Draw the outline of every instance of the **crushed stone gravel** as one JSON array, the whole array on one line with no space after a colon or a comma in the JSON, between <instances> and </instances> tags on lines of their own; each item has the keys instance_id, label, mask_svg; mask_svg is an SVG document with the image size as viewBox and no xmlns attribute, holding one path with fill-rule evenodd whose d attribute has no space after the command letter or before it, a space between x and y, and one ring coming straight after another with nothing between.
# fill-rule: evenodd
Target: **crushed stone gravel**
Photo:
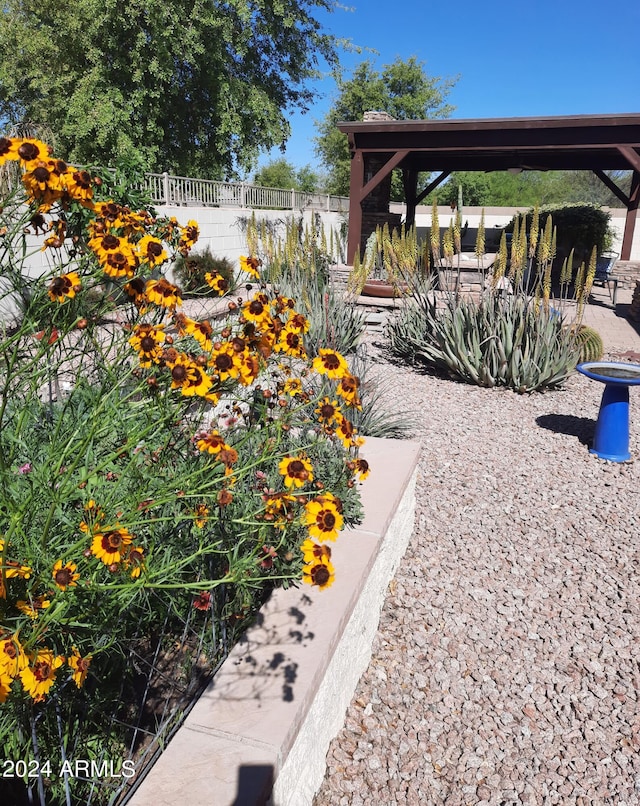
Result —
<instances>
[{"instance_id":1,"label":"crushed stone gravel","mask_svg":"<svg viewBox=\"0 0 640 806\"><path fill-rule=\"evenodd\" d=\"M473 387L433 376L389 358L374 337L370 349L376 372L390 384L388 403L415 422L413 438L422 442L415 527L411 543L388 589L370 665L360 681L341 730L328 749L326 777L313 806L472 804L491 806L554 804L640 806L640 388L630 389L632 461L612 464L588 454L603 386L575 372L563 390L522 396L507 390Z\"/></svg>"}]
</instances>

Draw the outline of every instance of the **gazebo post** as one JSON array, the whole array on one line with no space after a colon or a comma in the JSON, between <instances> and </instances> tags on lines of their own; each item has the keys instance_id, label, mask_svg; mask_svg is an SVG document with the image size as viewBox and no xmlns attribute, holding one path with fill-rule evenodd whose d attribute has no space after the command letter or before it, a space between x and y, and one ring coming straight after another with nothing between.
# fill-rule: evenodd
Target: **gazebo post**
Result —
<instances>
[{"instance_id":1,"label":"gazebo post","mask_svg":"<svg viewBox=\"0 0 640 806\"><path fill-rule=\"evenodd\" d=\"M635 226L640 200L640 171L634 170L632 176L631 186L629 195L621 253L621 260L629 260L631 255L631 250Z\"/></svg>"},{"instance_id":2,"label":"gazebo post","mask_svg":"<svg viewBox=\"0 0 640 806\"><path fill-rule=\"evenodd\" d=\"M347 265L353 265L356 252L360 250L360 243L362 227L362 201L360 196L364 181L364 158L361 150L356 149L352 156L350 174L350 194L347 257Z\"/></svg>"}]
</instances>

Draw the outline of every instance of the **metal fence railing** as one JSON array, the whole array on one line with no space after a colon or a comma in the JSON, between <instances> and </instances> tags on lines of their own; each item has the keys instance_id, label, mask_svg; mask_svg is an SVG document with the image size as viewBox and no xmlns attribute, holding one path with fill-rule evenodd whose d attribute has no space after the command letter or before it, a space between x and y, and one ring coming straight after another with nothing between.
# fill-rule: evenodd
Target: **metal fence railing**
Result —
<instances>
[{"instance_id":1,"label":"metal fence railing","mask_svg":"<svg viewBox=\"0 0 640 806\"><path fill-rule=\"evenodd\" d=\"M268 188L246 183L227 182L176 176L165 174L150 173L145 175L145 188L150 194L154 204L170 206L195 206L234 207L256 209L304 210L309 209L336 212L347 212L349 207L349 198L318 193L304 192L291 189Z\"/></svg>"}]
</instances>

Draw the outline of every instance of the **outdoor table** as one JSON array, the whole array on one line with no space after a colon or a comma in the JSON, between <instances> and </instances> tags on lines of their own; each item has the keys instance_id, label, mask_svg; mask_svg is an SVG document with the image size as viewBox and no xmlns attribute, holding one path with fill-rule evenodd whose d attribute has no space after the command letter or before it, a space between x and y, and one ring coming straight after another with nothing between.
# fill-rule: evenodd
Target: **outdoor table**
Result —
<instances>
[{"instance_id":1,"label":"outdoor table","mask_svg":"<svg viewBox=\"0 0 640 806\"><path fill-rule=\"evenodd\" d=\"M579 364L577 368L579 372L592 379L605 384L595 430L593 446L589 451L600 458L616 462L628 461L631 457L629 446L629 385L640 385L640 364L613 362L593 361Z\"/></svg>"}]
</instances>

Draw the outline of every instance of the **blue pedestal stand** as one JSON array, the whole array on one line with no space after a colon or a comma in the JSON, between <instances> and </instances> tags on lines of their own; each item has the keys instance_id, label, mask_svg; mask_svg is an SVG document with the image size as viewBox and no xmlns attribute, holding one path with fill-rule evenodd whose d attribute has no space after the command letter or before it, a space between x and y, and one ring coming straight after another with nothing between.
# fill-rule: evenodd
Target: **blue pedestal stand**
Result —
<instances>
[{"instance_id":1,"label":"blue pedestal stand","mask_svg":"<svg viewBox=\"0 0 640 806\"><path fill-rule=\"evenodd\" d=\"M577 370L589 378L605 384L595 430L593 447L589 451L600 458L616 462L624 462L631 458L629 446L629 385L640 385L640 365L615 362L585 362L577 366Z\"/></svg>"},{"instance_id":2,"label":"blue pedestal stand","mask_svg":"<svg viewBox=\"0 0 640 806\"><path fill-rule=\"evenodd\" d=\"M602 396L599 413L595 429L593 446L589 452L603 459L616 462L628 461L631 457L629 446L629 386L620 384L606 384Z\"/></svg>"}]
</instances>

